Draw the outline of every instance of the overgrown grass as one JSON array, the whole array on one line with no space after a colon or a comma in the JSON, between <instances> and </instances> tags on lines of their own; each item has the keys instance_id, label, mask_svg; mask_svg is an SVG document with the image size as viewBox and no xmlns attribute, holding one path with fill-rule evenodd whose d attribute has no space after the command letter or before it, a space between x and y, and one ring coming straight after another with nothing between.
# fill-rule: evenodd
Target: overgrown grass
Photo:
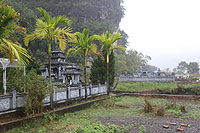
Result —
<instances>
[{"instance_id":1,"label":"overgrown grass","mask_svg":"<svg viewBox=\"0 0 200 133\"><path fill-rule=\"evenodd\" d=\"M151 90L155 90L159 89L163 90L168 89L166 90L171 90L177 87L177 83L173 82L168 83L152 82L120 82L117 87L116 90L117 91L128 91L135 92L142 91Z\"/></svg>"},{"instance_id":2,"label":"overgrown grass","mask_svg":"<svg viewBox=\"0 0 200 133\"><path fill-rule=\"evenodd\" d=\"M197 84L195 83L186 84L174 82L165 83L157 82L120 82L117 87L115 91L123 91L136 92L149 91L154 90L158 90L158 93L164 93L179 94L180 92L184 93L184 92L188 91L192 94L200 95L200 83Z\"/></svg>"},{"instance_id":3,"label":"overgrown grass","mask_svg":"<svg viewBox=\"0 0 200 133\"><path fill-rule=\"evenodd\" d=\"M102 131L109 131L112 133L116 131L119 132L127 131L131 126L140 127L138 131L145 131L145 123L133 123L133 125L116 125L105 123L101 123L99 118L106 118L104 117L114 118L121 121L121 117L135 117L140 118L140 115L143 120L147 119L151 119L156 116L152 113L145 114L144 112L145 98L141 97L136 97L124 96L119 98L112 98L108 100L96 103L89 108L79 111L72 113L67 113L63 115L47 115L42 119L37 119L25 124L21 127L8 131L8 133L25 132L56 132L60 133L67 132L86 132L91 131L89 132ZM175 111L166 111L166 116L170 117L174 114L183 119L194 118L196 119L199 118L199 108L194 108L197 110L189 110L185 113L180 113L176 110L181 110L182 107L180 102L177 102L177 104L169 104L169 101L165 99L154 98L150 98L147 100L151 100L152 106L156 108L156 105L163 105L167 106L166 103L168 103L168 108ZM196 106L197 104L189 106Z\"/></svg>"}]
</instances>

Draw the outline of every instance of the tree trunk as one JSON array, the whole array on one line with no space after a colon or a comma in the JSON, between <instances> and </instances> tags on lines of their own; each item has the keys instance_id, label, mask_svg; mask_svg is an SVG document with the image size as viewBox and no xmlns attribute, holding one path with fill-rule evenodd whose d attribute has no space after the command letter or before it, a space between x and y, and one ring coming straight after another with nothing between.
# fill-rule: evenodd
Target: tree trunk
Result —
<instances>
[{"instance_id":1,"label":"tree trunk","mask_svg":"<svg viewBox=\"0 0 200 133\"><path fill-rule=\"evenodd\" d=\"M85 87L85 100L87 100L87 83L86 74L87 60L86 56L84 54L84 73Z\"/></svg>"},{"instance_id":2,"label":"tree trunk","mask_svg":"<svg viewBox=\"0 0 200 133\"><path fill-rule=\"evenodd\" d=\"M49 73L49 86L50 100L50 108L53 109L53 91L52 84L51 71L51 40L49 40L49 46L48 53L49 57L48 55L49 62L48 60L48 65L49 71L48 69Z\"/></svg>"},{"instance_id":3,"label":"tree trunk","mask_svg":"<svg viewBox=\"0 0 200 133\"><path fill-rule=\"evenodd\" d=\"M109 95L110 91L109 78L109 54L107 52L107 95Z\"/></svg>"}]
</instances>

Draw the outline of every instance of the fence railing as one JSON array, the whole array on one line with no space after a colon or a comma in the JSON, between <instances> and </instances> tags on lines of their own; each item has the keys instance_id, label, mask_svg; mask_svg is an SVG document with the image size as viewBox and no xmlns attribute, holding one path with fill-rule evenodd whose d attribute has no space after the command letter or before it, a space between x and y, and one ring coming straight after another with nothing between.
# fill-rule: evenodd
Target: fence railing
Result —
<instances>
[{"instance_id":1,"label":"fence railing","mask_svg":"<svg viewBox=\"0 0 200 133\"><path fill-rule=\"evenodd\" d=\"M10 93L11 94L4 95L0 95L0 114L6 113L10 111L16 110L26 105L26 102L25 93L16 93L16 91L15 90ZM58 103L67 102L67 101L85 97L85 86L80 85L76 87L69 86L65 88L62 88L58 90L54 88L53 96L53 100L55 104ZM99 84L97 85L91 85L87 86L87 93L88 97L90 97L98 95L102 95L107 94L107 89L106 84L103 85ZM48 93L43 102L44 102L44 106L51 104L50 103L50 97Z\"/></svg>"}]
</instances>

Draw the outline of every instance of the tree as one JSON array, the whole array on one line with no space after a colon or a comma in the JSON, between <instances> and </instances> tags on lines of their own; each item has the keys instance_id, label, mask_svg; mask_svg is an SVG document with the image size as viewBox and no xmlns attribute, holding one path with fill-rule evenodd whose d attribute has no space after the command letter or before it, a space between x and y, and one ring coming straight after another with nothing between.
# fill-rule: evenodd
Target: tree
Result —
<instances>
[{"instance_id":1,"label":"tree","mask_svg":"<svg viewBox=\"0 0 200 133\"><path fill-rule=\"evenodd\" d=\"M178 64L177 69L177 71L180 73L184 74L188 72L188 63L184 61L182 61Z\"/></svg>"},{"instance_id":2,"label":"tree","mask_svg":"<svg viewBox=\"0 0 200 133\"><path fill-rule=\"evenodd\" d=\"M0 52L4 55L12 62L14 62L14 59L17 58L18 60L18 62L19 66L22 62L27 65L29 63L29 59L31 59L32 58L28 55L27 50L20 46L20 45L17 41L13 42L14 38L12 38L13 34L16 33L16 30L20 31L24 29L24 28L17 25L17 23L19 20L20 14L17 13L13 8L8 5L2 0L0 2L0 17L1 15L0 22Z\"/></svg>"},{"instance_id":3,"label":"tree","mask_svg":"<svg viewBox=\"0 0 200 133\"><path fill-rule=\"evenodd\" d=\"M188 73L199 73L199 64L196 62L190 62L188 66Z\"/></svg>"},{"instance_id":4,"label":"tree","mask_svg":"<svg viewBox=\"0 0 200 133\"><path fill-rule=\"evenodd\" d=\"M28 46L29 42L36 39L48 39L48 60L49 67L48 65L49 81L50 99L51 108L53 108L53 99L52 95L53 93L51 75L51 53L52 41L55 41L56 45L59 41L59 46L62 51L63 51L66 49L66 45L68 40L75 39L75 36L71 33L72 31L70 27L67 28L67 27L62 28L58 27L59 24L64 23L68 25L68 26L71 25L71 21L65 16L63 16L51 17L47 11L41 8L37 8L38 10L41 14L45 21L44 21L41 19L37 19L36 22L36 26L35 31L31 34L27 35L27 36L24 41L26 46Z\"/></svg>"},{"instance_id":5,"label":"tree","mask_svg":"<svg viewBox=\"0 0 200 133\"><path fill-rule=\"evenodd\" d=\"M92 65L90 71L91 71L90 76L90 80L93 82L91 83L97 84L99 80L101 84L104 84L106 80L107 76L106 71L106 62L104 61L99 57L95 59L94 59L92 63ZM110 73L109 80L109 85L112 86L113 86L114 81L115 77L115 59L114 52L110 52L112 53L109 55L110 60L109 67L110 68L112 69L109 69ZM106 57L106 52L102 52L105 59Z\"/></svg>"},{"instance_id":6,"label":"tree","mask_svg":"<svg viewBox=\"0 0 200 133\"><path fill-rule=\"evenodd\" d=\"M85 88L85 98L87 101L87 82L86 73L87 61L87 57L91 54L96 54L100 56L101 55L97 50L96 44L93 43L93 41L97 40L97 35L95 35L89 36L89 29L83 29L83 32L82 33L78 32L75 33L76 37L77 35L77 40L74 40L71 42L75 44L75 46L69 49L67 55L72 54L81 54L83 56L84 60L84 72Z\"/></svg>"},{"instance_id":7,"label":"tree","mask_svg":"<svg viewBox=\"0 0 200 133\"><path fill-rule=\"evenodd\" d=\"M107 82L108 94L107 92L108 96L110 91L109 80L109 56L111 52L115 49L119 49L125 52L125 48L123 46L117 45L113 45L118 39L122 38L121 33L119 32L116 34L112 34L108 31L106 31L105 35L104 33L100 36L98 36L98 39L100 42L103 50L105 50L106 54L107 71Z\"/></svg>"}]
</instances>

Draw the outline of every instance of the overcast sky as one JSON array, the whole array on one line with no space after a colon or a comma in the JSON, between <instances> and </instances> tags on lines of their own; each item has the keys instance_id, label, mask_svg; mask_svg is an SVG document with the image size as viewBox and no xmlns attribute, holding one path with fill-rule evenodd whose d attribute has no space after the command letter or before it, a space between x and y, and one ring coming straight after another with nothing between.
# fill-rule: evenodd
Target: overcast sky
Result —
<instances>
[{"instance_id":1,"label":"overcast sky","mask_svg":"<svg viewBox=\"0 0 200 133\"><path fill-rule=\"evenodd\" d=\"M173 68L177 66L180 61L195 62L200 62L200 0L124 0L124 6L126 10L125 15L119 27L124 30L129 36L129 45L128 49L134 49L138 51L143 53L144 55L148 55L152 57L151 65L154 65L162 69L167 68Z\"/></svg>"}]
</instances>

